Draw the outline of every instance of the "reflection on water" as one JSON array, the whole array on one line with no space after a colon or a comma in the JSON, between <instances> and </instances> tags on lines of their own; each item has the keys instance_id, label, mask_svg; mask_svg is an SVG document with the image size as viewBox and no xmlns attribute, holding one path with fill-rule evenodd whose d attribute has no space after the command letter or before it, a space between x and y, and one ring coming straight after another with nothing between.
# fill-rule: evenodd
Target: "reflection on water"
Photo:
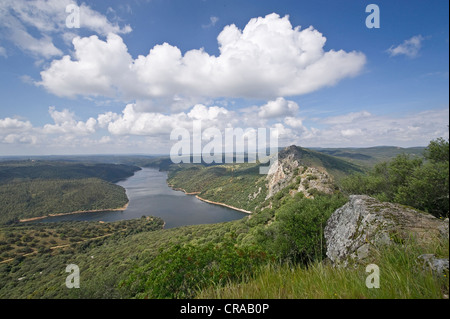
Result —
<instances>
[{"instance_id":1,"label":"reflection on water","mask_svg":"<svg viewBox=\"0 0 450 319\"><path fill-rule=\"evenodd\" d=\"M142 215L162 217L166 224L165 228L169 228L187 225L215 223L239 219L247 215L238 211L232 210L228 208L203 202L190 195L186 195L182 192L171 189L166 183L167 173L158 171L157 169L143 168L142 170L135 173L135 175L117 184L125 188L129 201L128 208L124 211L117 211L90 213L77 214L46 218L37 222L74 221L113 221L140 218Z\"/></svg>"}]
</instances>

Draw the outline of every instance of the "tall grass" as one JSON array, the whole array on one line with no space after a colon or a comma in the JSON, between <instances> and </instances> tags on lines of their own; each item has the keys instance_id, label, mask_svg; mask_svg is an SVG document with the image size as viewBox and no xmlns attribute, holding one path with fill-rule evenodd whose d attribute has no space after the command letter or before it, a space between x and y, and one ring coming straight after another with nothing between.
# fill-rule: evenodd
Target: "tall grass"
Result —
<instances>
[{"instance_id":1,"label":"tall grass","mask_svg":"<svg viewBox=\"0 0 450 319\"><path fill-rule=\"evenodd\" d=\"M421 247L412 243L405 245L394 245L383 249L377 253L373 262L379 267L380 288L367 288L366 279L370 273L366 273L366 264L347 268L337 268L323 262L316 262L307 266L282 264L284 265L269 264L261 269L259 273L251 278L246 278L240 283L229 284L224 287L213 287L203 291L197 296L201 298L221 298L236 299L240 298L259 299L411 299L439 299L448 297L449 285L448 272L440 275L433 274L431 270L423 267L423 262L416 258L420 255L426 253L432 253L441 258L448 258L448 240Z\"/></svg>"}]
</instances>

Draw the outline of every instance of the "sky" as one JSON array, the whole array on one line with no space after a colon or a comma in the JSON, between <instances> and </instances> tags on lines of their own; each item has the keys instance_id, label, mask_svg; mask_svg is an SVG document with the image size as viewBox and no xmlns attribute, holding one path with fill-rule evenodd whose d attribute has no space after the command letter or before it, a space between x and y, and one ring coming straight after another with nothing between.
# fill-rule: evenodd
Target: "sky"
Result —
<instances>
[{"instance_id":1,"label":"sky","mask_svg":"<svg viewBox=\"0 0 450 319\"><path fill-rule=\"evenodd\" d=\"M168 154L176 141L170 135L179 127L192 133L194 121L201 121L205 144L211 139L208 129L213 128L222 132L227 128L241 128L251 133L260 128L277 129L279 146L297 145L305 147L368 147L386 145L403 147L426 146L430 140L449 136L449 2L445 0L422 1L418 0L315 0L135 0L131 1L19 0L0 0L0 156L23 155L117 154ZM379 11L365 10L369 4L376 4Z\"/></svg>"}]
</instances>

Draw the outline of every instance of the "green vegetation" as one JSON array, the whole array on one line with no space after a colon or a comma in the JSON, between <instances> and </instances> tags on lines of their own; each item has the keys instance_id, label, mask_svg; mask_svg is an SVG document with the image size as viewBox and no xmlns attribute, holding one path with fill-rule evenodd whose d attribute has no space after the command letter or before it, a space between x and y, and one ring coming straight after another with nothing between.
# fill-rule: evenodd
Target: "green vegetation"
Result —
<instances>
[{"instance_id":1,"label":"green vegetation","mask_svg":"<svg viewBox=\"0 0 450 319\"><path fill-rule=\"evenodd\" d=\"M237 246L233 239L226 239L219 243L208 243L201 245L186 244L182 245L178 244L162 252L148 264L140 268L123 283L130 287L130 293L139 298L192 298L202 289L211 285L219 285L238 280L243 276L253 273L254 269L265 262L267 258L266 252L254 248Z\"/></svg>"},{"instance_id":2,"label":"green vegetation","mask_svg":"<svg viewBox=\"0 0 450 319\"><path fill-rule=\"evenodd\" d=\"M297 193L294 198L289 197L284 200L284 204L274 212L274 221L269 225L261 225L256 228L256 239L260 246L265 248L279 260L297 263L306 264L316 260L321 260L325 258L326 248L323 233L327 220L335 210L345 204L347 199L340 195L328 196L330 195L320 195L313 199L304 199L302 193Z\"/></svg>"},{"instance_id":3,"label":"green vegetation","mask_svg":"<svg viewBox=\"0 0 450 319\"><path fill-rule=\"evenodd\" d=\"M301 169L296 169L291 183L267 199L266 175L259 175L257 164L212 165L191 164L185 165L169 165L164 158L140 159L140 164L169 169L169 183L188 192L200 192L201 197L255 212L246 218L231 222L164 229L161 219L148 217L137 220L110 223L88 222L7 225L0 227L0 298L339 298L439 298L448 293L448 275L438 277L424 269L417 256L424 253L433 253L438 257L448 258L448 241L431 243L426 247L420 247L413 242L401 242L381 250L372 261L381 268L381 289L369 289L364 285L367 274L361 265L354 268L334 268L326 262L324 228L330 215L347 201L346 193L337 191L332 196L315 191L313 200L293 191L298 188ZM399 200L401 195L417 188L425 193L425 186L419 183L422 178L431 185L439 185L446 168L448 176L448 142L437 140L429 144L424 159L401 155L390 162L380 164L366 175L355 165L325 154L296 147L289 148L297 154L302 166L319 166L325 168L346 186L345 192L356 190L386 199ZM31 179L23 174L24 180L10 180L9 184L24 183L22 188L31 190L33 182L40 186L35 189L49 188L56 196L62 196L61 184L68 181L49 178ZM94 190L84 191L80 183L86 182L86 189L95 183L108 183L101 180L80 178L73 180L74 188L67 197L80 193L72 202L81 205L83 195ZM65 267L69 264L77 264L81 270L80 289L67 289ZM439 191L448 200L448 178ZM427 201L428 211L436 211L438 202ZM405 198L402 203L412 206L414 198ZM355 172L361 172L349 178L342 177ZM304 180L312 184L314 175ZM12 194L22 194L16 188ZM52 189L51 183L61 186ZM39 197L30 195L31 201Z\"/></svg>"},{"instance_id":4,"label":"green vegetation","mask_svg":"<svg viewBox=\"0 0 450 319\"><path fill-rule=\"evenodd\" d=\"M209 200L226 204L243 209L251 211L264 200L267 194L267 190L265 184L266 175L259 175L259 164L254 164L244 163L242 164L216 165L212 166L194 165L194 164L187 166L182 165L172 166L169 172L168 179L168 183L189 193L194 192L199 192L201 197Z\"/></svg>"},{"instance_id":5,"label":"green vegetation","mask_svg":"<svg viewBox=\"0 0 450 319\"><path fill-rule=\"evenodd\" d=\"M259 164L244 163L240 164L232 164L207 166L200 164L176 165L170 166L168 179L168 183L174 187L183 189L189 193L199 192L201 197L213 201L222 203L250 211L253 211L265 201L267 195L266 176L259 174ZM349 174L363 171L358 166L338 158L296 146L291 146L279 153L279 159L284 159L285 157L293 154L295 160L299 161L299 165L306 167L318 167L326 169L332 176L338 180ZM297 168L296 175L303 174ZM317 177L311 176L311 180Z\"/></svg>"},{"instance_id":6,"label":"green vegetation","mask_svg":"<svg viewBox=\"0 0 450 319\"><path fill-rule=\"evenodd\" d=\"M107 223L91 222L69 222L34 224L2 227L0 231L3 237L9 238L14 233L26 238L14 242L18 245L22 242L28 245L27 237L37 238L40 242L36 247L30 246L35 252L25 256L20 252L9 260L0 261L0 298L117 298L121 296L118 289L118 280L128 273L133 263L146 248L149 243L139 241L135 242L133 238L143 235L147 236L160 230L163 226L163 222L160 218L148 217L143 217L139 219ZM82 289L67 289L65 285L65 278L69 275L65 271L66 266L72 263L77 264L81 270L81 279ZM6 244L2 243L0 248Z\"/></svg>"},{"instance_id":7,"label":"green vegetation","mask_svg":"<svg viewBox=\"0 0 450 319\"><path fill-rule=\"evenodd\" d=\"M50 214L59 214L80 211L117 209L123 206L129 201L123 188L113 183L130 176L140 168L135 166L97 163L79 163L56 161L43 161L27 160L25 161L8 161L0 162L0 224L16 222L21 219L25 219L46 216Z\"/></svg>"},{"instance_id":8,"label":"green vegetation","mask_svg":"<svg viewBox=\"0 0 450 319\"><path fill-rule=\"evenodd\" d=\"M424 158L411 157L406 154L401 154L389 162L383 162L378 164L366 175L359 174L346 178L342 183L342 187L347 193L356 194L365 194L376 197L383 201L395 202L413 207L428 212L437 217L448 217L449 209L449 142L441 138L430 142L429 146L425 149Z\"/></svg>"},{"instance_id":9,"label":"green vegetation","mask_svg":"<svg viewBox=\"0 0 450 319\"><path fill-rule=\"evenodd\" d=\"M158 218L149 217L136 220L129 220L105 223L101 222L86 222L80 221L76 222L21 224L0 227L0 262L5 262L12 259L21 257L25 255L30 255L50 252L55 249L63 249L76 244L84 243L90 240L103 238L114 235L127 236L136 233L162 228L163 221Z\"/></svg>"},{"instance_id":10,"label":"green vegetation","mask_svg":"<svg viewBox=\"0 0 450 319\"><path fill-rule=\"evenodd\" d=\"M269 263L258 272L239 283L230 283L224 286L213 286L202 291L196 298L255 299L442 299L444 294L448 295L449 287L448 272L437 276L429 269L423 268L423 263L417 257L425 252L434 254L439 258L448 258L448 241L432 243L427 247L420 247L412 242L404 245L392 245L380 250L373 262L380 268L380 288L367 289L366 279L369 274L366 270L366 265L358 265L354 268L337 268L327 263L316 261L306 266L299 264L286 264Z\"/></svg>"},{"instance_id":11,"label":"green vegetation","mask_svg":"<svg viewBox=\"0 0 450 319\"><path fill-rule=\"evenodd\" d=\"M22 219L46 216L50 214L55 214L68 213L78 211L115 209L122 207L129 201L123 188L117 185L95 178L86 178L88 179L64 180L45 180L15 181L0 185L0 223L8 223Z\"/></svg>"}]
</instances>

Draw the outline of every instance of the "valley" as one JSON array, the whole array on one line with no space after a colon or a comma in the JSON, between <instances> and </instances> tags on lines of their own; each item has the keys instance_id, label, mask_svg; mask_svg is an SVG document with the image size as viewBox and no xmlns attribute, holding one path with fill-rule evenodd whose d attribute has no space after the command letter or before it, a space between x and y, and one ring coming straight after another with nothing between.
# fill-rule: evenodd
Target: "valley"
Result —
<instances>
[{"instance_id":1,"label":"valley","mask_svg":"<svg viewBox=\"0 0 450 319\"><path fill-rule=\"evenodd\" d=\"M91 170L91 165L106 165L87 161L85 157L82 163L56 164L62 179L55 178L56 170L47 169L53 163L0 162L4 199L10 190L19 195L19 188L27 197L18 197L17 203L28 205L29 213L23 208L3 211L0 232L0 298L238 298L246 296L260 298L344 298L397 298L395 290L365 293L363 288L356 284L365 272L361 264L356 272L338 271L326 263L327 251L324 230L330 216L347 202L361 178L370 178L382 167L393 170L401 159L413 171L418 158L393 156L388 162L378 161L373 169L327 154L291 145L279 151L277 165L266 175L259 175L258 164L249 163L218 165L190 164L169 164L165 157L121 157L122 164L109 164L107 171ZM45 215L40 196L68 208L64 198L74 198L70 211L91 207L117 208L128 202L129 217L123 218L124 211L66 215L76 219L62 221L48 220L42 223L19 223L20 218ZM435 278L424 273L417 283L435 287L418 291L418 286L397 282L392 283L402 287L402 297L439 298L448 294L448 277ZM113 205L101 204L99 195L87 203L93 186L97 191L106 185L112 188L104 194L121 199L114 191L145 185L146 174L160 180L166 188L155 184L153 190L136 187L137 198L129 191L122 201ZM416 258L419 253L432 253L439 257L448 257L448 241L437 239L424 245L413 245L415 251L407 252L404 258ZM334 295L328 287L312 284L319 272L328 278L337 273L335 285L344 285L344 278L356 283L349 291ZM67 264L76 264L82 270L81 289L69 289L64 286ZM178 225L167 215L162 214L164 209L155 202L156 198L175 204L168 211L178 210L191 222ZM291 286L282 294L268 286L277 287L286 275L288 265L292 265L293 279L301 289ZM205 215L198 215L176 198L194 200L205 207ZM229 220L215 221L206 218L216 208L224 209L223 215L239 214ZM382 258L376 261L395 272L399 265ZM388 195L373 188L370 195L383 199ZM147 198L156 197L133 208L133 200ZM380 256L399 255L393 246ZM75 220L90 215L101 214L90 221ZM127 184L133 178L128 174L134 174L141 183ZM49 188L48 193L38 194L36 190ZM118 181L117 167L122 173L123 181ZM321 294L311 294L315 289L323 289ZM415 174L403 169L402 176ZM6 185L22 185L15 190ZM441 222L447 216L443 207ZM245 212L228 209L225 205ZM32 169L43 165L43 170ZM210 203L201 202L196 196Z\"/></svg>"}]
</instances>

